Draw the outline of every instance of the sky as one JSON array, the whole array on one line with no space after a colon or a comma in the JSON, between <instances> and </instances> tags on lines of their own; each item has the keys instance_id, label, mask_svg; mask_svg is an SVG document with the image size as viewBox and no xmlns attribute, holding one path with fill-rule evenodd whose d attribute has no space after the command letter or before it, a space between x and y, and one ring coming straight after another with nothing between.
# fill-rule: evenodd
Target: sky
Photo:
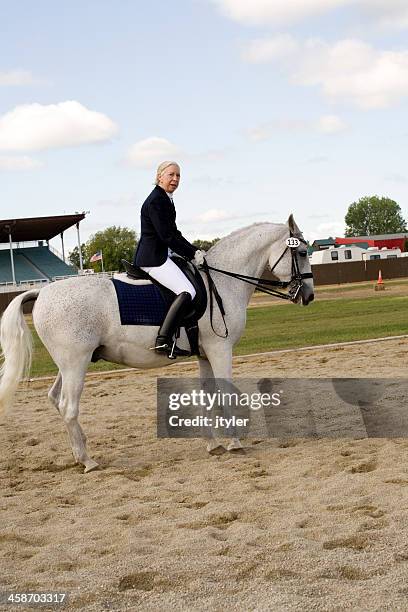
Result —
<instances>
[{"instance_id":1,"label":"sky","mask_svg":"<svg viewBox=\"0 0 408 612\"><path fill-rule=\"evenodd\" d=\"M139 208L152 189L157 165L165 159L180 161L182 181L175 195L178 227L189 240L221 237L236 229L260 221L285 222L291 212L308 240L344 235L344 217L350 204L363 196L377 194L395 199L408 219L407 120L408 80L408 5L405 0L176 0L170 4L162 0L72 0L64 3L46 0L0 0L0 215L1 219L89 212L81 225L81 241L113 224L139 231ZM75 228L64 233L67 250L77 245ZM59 239L51 243L59 249Z\"/></svg>"}]
</instances>

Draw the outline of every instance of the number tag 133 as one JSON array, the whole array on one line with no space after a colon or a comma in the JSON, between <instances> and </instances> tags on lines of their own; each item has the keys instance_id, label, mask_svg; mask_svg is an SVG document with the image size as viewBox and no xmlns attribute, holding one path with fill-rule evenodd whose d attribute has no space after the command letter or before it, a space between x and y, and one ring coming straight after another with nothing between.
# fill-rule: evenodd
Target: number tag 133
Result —
<instances>
[{"instance_id":1,"label":"number tag 133","mask_svg":"<svg viewBox=\"0 0 408 612\"><path fill-rule=\"evenodd\" d=\"M295 248L299 247L300 243L300 241L298 238L294 237L288 237L290 238L286 239L286 243L287 247L291 248Z\"/></svg>"}]
</instances>

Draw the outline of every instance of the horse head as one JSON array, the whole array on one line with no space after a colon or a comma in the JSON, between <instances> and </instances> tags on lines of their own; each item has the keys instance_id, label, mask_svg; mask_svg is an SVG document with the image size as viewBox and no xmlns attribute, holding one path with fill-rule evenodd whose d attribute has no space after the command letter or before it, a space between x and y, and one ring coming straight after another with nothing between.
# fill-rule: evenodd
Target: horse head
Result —
<instances>
[{"instance_id":1,"label":"horse head","mask_svg":"<svg viewBox=\"0 0 408 612\"><path fill-rule=\"evenodd\" d=\"M276 241L272 246L269 255L268 262L273 275L279 280L293 283L293 288L295 292L293 301L306 306L314 299L314 290L313 279L311 276L311 268L307 253L307 243L304 239L301 231L297 225L291 213L286 223L280 240ZM287 241L290 238L296 238L298 243L297 246L288 246Z\"/></svg>"}]
</instances>

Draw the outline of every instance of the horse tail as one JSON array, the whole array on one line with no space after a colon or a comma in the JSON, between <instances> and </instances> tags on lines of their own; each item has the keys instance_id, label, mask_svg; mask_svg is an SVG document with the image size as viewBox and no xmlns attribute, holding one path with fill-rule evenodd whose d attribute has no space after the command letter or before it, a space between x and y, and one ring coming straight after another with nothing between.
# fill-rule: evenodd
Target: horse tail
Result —
<instances>
[{"instance_id":1,"label":"horse tail","mask_svg":"<svg viewBox=\"0 0 408 612\"><path fill-rule=\"evenodd\" d=\"M14 298L8 306L1 319L0 328L0 335L1 355L4 360L0 368L0 412L10 405L13 396L21 379L28 375L31 367L32 351L32 337L23 315L23 304L30 300L34 300L38 297L39 289L35 289L26 292Z\"/></svg>"}]
</instances>

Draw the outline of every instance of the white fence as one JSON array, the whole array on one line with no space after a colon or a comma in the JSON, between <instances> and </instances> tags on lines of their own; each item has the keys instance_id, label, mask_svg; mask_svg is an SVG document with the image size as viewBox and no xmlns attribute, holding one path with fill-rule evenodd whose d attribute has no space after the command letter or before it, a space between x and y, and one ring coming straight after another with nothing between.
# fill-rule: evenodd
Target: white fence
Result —
<instances>
[{"instance_id":1,"label":"white fence","mask_svg":"<svg viewBox=\"0 0 408 612\"><path fill-rule=\"evenodd\" d=\"M26 280L15 284L12 282L8 282L0 283L0 293L5 293L17 291L22 290L27 291L28 289L35 288L43 286L49 282L47 279L34 279L30 280Z\"/></svg>"},{"instance_id":2,"label":"white fence","mask_svg":"<svg viewBox=\"0 0 408 612\"><path fill-rule=\"evenodd\" d=\"M78 276L90 278L98 277L102 277L113 278L114 274L117 274L117 271L102 272L90 274L81 274L79 270L78 272ZM68 275L66 276L56 276L52 278L53 281L57 281L66 279L67 278L71 278L75 275Z\"/></svg>"},{"instance_id":3,"label":"white fence","mask_svg":"<svg viewBox=\"0 0 408 612\"><path fill-rule=\"evenodd\" d=\"M26 291L29 289L42 287L50 282L62 280L75 277L75 275L67 275L65 276L59 276L53 277L51 281L47 279L37 279L27 280L16 283L11 282L6 282L0 283L0 293L6 293L18 291ZM82 275L78 274L78 276L91 278L96 277L101 277L112 278L118 271L111 271L109 272L103 272L87 275Z\"/></svg>"}]
</instances>

